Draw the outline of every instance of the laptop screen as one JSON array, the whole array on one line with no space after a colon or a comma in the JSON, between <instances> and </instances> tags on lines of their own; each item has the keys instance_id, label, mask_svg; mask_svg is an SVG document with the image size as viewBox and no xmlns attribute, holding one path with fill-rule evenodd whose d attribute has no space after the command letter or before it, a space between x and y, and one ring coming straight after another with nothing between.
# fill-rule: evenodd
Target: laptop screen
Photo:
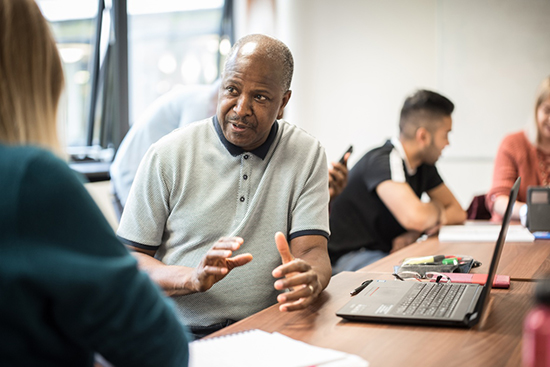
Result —
<instances>
[{"instance_id":1,"label":"laptop screen","mask_svg":"<svg viewBox=\"0 0 550 367\"><path fill-rule=\"evenodd\" d=\"M514 205L516 201L519 189L521 178L519 176L510 192L508 204L503 218L501 228L495 247L487 279L482 291L478 305L477 313L479 318L481 318L482 314L486 308L489 297L488 296L492 288L493 282L496 275L496 272L504 244Z\"/></svg>"}]
</instances>

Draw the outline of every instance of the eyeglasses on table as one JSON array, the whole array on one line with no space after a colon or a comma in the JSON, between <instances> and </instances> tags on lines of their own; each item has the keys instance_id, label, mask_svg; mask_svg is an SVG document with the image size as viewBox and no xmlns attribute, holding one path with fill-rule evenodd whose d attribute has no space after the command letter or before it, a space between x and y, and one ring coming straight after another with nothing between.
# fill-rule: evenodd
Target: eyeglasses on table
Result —
<instances>
[{"instance_id":1,"label":"eyeglasses on table","mask_svg":"<svg viewBox=\"0 0 550 367\"><path fill-rule=\"evenodd\" d=\"M398 280L404 281L411 280L421 281L426 280L430 281L434 280L437 283L451 283L451 279L447 275L437 272L426 272L423 276L419 273L411 271L404 271L400 272L391 274Z\"/></svg>"}]
</instances>

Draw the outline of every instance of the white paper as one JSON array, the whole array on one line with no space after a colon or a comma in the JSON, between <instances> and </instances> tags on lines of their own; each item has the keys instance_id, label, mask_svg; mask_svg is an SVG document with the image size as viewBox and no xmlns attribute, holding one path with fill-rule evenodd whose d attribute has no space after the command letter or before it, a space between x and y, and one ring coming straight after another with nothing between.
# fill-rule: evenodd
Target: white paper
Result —
<instances>
[{"instance_id":1,"label":"white paper","mask_svg":"<svg viewBox=\"0 0 550 367\"><path fill-rule=\"evenodd\" d=\"M195 341L190 343L190 367L215 367L219 366L228 367L245 367L249 366L276 367L307 367L311 366L324 367L368 367L368 362L357 356L330 349L317 347L288 337L278 333L270 333L256 329L220 337Z\"/></svg>"},{"instance_id":2,"label":"white paper","mask_svg":"<svg viewBox=\"0 0 550 367\"><path fill-rule=\"evenodd\" d=\"M454 225L442 226L439 233L439 242L460 242L465 241L496 242L501 228L501 224L483 224L467 223L464 225ZM510 225L506 237L506 242L534 242L534 235L526 228L521 225Z\"/></svg>"}]
</instances>

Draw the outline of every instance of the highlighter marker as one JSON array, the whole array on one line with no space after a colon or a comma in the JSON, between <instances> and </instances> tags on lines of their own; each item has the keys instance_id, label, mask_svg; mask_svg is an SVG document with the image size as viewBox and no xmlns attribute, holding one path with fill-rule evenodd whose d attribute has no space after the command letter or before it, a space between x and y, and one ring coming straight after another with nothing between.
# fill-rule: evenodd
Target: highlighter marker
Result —
<instances>
[{"instance_id":1,"label":"highlighter marker","mask_svg":"<svg viewBox=\"0 0 550 367\"><path fill-rule=\"evenodd\" d=\"M457 258L446 258L442 260L442 264L447 265L458 265L459 262Z\"/></svg>"},{"instance_id":2,"label":"highlighter marker","mask_svg":"<svg viewBox=\"0 0 550 367\"><path fill-rule=\"evenodd\" d=\"M462 257L453 255L446 255L445 257L446 259L451 258L457 258L458 261L462 261Z\"/></svg>"},{"instance_id":3,"label":"highlighter marker","mask_svg":"<svg viewBox=\"0 0 550 367\"><path fill-rule=\"evenodd\" d=\"M427 264L440 263L444 258L445 260L445 255L437 255L433 256L430 256L414 258L408 258L403 261L403 265L416 264Z\"/></svg>"}]
</instances>

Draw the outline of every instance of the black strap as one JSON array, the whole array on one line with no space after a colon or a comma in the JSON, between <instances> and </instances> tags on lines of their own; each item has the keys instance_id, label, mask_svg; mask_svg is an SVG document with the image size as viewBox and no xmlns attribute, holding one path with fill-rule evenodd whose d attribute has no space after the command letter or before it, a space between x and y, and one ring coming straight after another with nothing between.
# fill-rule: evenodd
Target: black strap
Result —
<instances>
[{"instance_id":1,"label":"black strap","mask_svg":"<svg viewBox=\"0 0 550 367\"><path fill-rule=\"evenodd\" d=\"M194 339L195 340L200 339L217 331L236 322L236 321L227 319L223 322L218 323L207 326L188 326L189 329L193 335Z\"/></svg>"}]
</instances>

